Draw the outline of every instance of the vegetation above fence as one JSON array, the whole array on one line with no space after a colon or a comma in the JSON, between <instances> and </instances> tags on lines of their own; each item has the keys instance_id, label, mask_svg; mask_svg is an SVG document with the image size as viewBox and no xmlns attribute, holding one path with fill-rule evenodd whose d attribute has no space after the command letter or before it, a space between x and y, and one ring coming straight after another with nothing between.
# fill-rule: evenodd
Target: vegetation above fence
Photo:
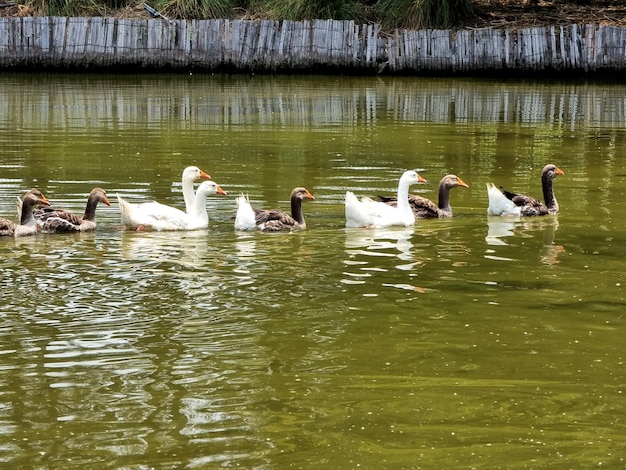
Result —
<instances>
[{"instance_id":1,"label":"vegetation above fence","mask_svg":"<svg viewBox=\"0 0 626 470\"><path fill-rule=\"evenodd\" d=\"M458 26L474 17L472 0L262 0L150 0L148 8L169 19L201 20L206 19L242 19L241 17L272 20L287 20L296 21L318 19L350 20L360 23L378 23L390 28L401 27L413 28L448 27ZM138 7L140 11L143 3L136 0L30 0L20 7L20 16L107 16L122 17L136 14ZM14 1L7 4L17 5ZM8 3L0 3L0 7Z\"/></svg>"},{"instance_id":2,"label":"vegetation above fence","mask_svg":"<svg viewBox=\"0 0 626 470\"><path fill-rule=\"evenodd\" d=\"M595 24L626 26L626 3L622 0L355 0L44 0L12 1L0 0L0 16L55 16L78 17L152 18L144 5L169 19L203 20L208 19L225 19L286 20L297 21L319 19L350 20L358 24L378 24L387 31L395 29L472 29L488 27L509 28Z\"/></svg>"},{"instance_id":3,"label":"vegetation above fence","mask_svg":"<svg viewBox=\"0 0 626 470\"><path fill-rule=\"evenodd\" d=\"M23 17L19 18L0 18L0 68L132 68L246 72L321 71L334 69L347 73L399 73L408 74L429 72L456 73L543 71L592 72L609 70L616 71L626 69L626 27L578 25L507 30L486 29L454 31L450 30L397 30L392 34L382 34L377 25L359 25L352 21L316 20L311 21L191 20L135 20L108 18Z\"/></svg>"}]
</instances>

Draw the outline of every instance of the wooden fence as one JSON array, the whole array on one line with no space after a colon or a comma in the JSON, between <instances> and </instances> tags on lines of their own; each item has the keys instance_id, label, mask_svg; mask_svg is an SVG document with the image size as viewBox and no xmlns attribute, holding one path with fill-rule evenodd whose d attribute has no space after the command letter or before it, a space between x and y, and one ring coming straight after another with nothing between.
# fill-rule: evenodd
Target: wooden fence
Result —
<instances>
[{"instance_id":1,"label":"wooden fence","mask_svg":"<svg viewBox=\"0 0 626 470\"><path fill-rule=\"evenodd\" d=\"M54 17L0 17L0 69L66 68L71 69L106 68L120 69L127 68L250 72L292 72L336 69L346 73L375 73L410 74L431 72L450 73L477 73L497 70L504 72L578 72L619 71L626 68L626 28L600 25L539 27L516 30L485 29L465 30L397 30L391 34L383 34L377 25L358 25L351 21L316 20L295 22L291 21L122 19L102 17L78 18Z\"/></svg>"}]
</instances>

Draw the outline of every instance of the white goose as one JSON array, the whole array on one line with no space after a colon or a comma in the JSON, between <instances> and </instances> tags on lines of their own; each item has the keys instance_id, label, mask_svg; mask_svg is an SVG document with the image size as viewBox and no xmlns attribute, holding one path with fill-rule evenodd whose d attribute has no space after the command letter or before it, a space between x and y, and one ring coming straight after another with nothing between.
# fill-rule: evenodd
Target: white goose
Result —
<instances>
[{"instance_id":1,"label":"white goose","mask_svg":"<svg viewBox=\"0 0 626 470\"><path fill-rule=\"evenodd\" d=\"M206 196L218 194L228 195L221 187L212 181L207 181L200 184L188 212L184 212L176 208L155 202L132 204L117 195L123 225L128 229L141 230L171 231L190 230L197 230L207 228L209 221L206 209Z\"/></svg>"},{"instance_id":2,"label":"white goose","mask_svg":"<svg viewBox=\"0 0 626 470\"><path fill-rule=\"evenodd\" d=\"M409 226L415 224L415 216L409 203L409 187L413 184L427 181L415 171L410 170L403 173L399 181L397 193L397 206L391 206L383 202L377 201L364 197L359 201L351 191L347 191L345 199L345 205L346 227L363 227L380 228L392 226Z\"/></svg>"}]
</instances>

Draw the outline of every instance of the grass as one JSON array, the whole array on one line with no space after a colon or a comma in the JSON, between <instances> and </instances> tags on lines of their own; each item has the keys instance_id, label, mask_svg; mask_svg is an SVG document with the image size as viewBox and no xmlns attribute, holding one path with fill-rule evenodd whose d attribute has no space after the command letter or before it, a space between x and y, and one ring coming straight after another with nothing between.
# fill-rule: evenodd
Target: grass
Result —
<instances>
[{"instance_id":1,"label":"grass","mask_svg":"<svg viewBox=\"0 0 626 470\"><path fill-rule=\"evenodd\" d=\"M472 0L381 0L378 6L382 25L389 28L401 27L417 29L421 28L446 29L457 25L473 15Z\"/></svg>"},{"instance_id":2,"label":"grass","mask_svg":"<svg viewBox=\"0 0 626 470\"><path fill-rule=\"evenodd\" d=\"M188 19L195 18L199 19L218 18L228 18L232 16L233 9L240 6L243 2L235 0L156 0L150 5L166 16L172 18L184 18Z\"/></svg>"},{"instance_id":3,"label":"grass","mask_svg":"<svg viewBox=\"0 0 626 470\"><path fill-rule=\"evenodd\" d=\"M363 3L355 0L332 0L328 1L320 0L257 0L251 7L262 15L275 19L302 20L312 19L359 20L363 15L364 8Z\"/></svg>"},{"instance_id":4,"label":"grass","mask_svg":"<svg viewBox=\"0 0 626 470\"><path fill-rule=\"evenodd\" d=\"M244 11L246 17L282 20L328 19L343 20L353 20L359 23L369 22L382 24L386 28L449 28L459 24L472 15L472 0L147 0L148 4L167 17L189 19L228 18L241 17ZM104 16L112 14L113 10L134 9L140 10L144 2L136 0L31 0L25 3L32 11L42 15L55 16Z\"/></svg>"}]
</instances>

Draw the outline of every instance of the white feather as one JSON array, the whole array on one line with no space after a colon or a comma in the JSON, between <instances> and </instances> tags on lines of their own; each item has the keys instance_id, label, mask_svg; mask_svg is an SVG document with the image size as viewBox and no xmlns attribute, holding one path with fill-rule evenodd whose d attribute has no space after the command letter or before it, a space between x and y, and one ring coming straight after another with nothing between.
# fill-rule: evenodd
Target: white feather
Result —
<instances>
[{"instance_id":1,"label":"white feather","mask_svg":"<svg viewBox=\"0 0 626 470\"><path fill-rule=\"evenodd\" d=\"M256 226L255 215L254 211L250 204L248 197L242 194L236 198L237 210L234 227L238 231L256 230Z\"/></svg>"},{"instance_id":2,"label":"white feather","mask_svg":"<svg viewBox=\"0 0 626 470\"><path fill-rule=\"evenodd\" d=\"M488 199L489 203L487 212L489 216L520 216L521 208L510 200L492 183L487 183Z\"/></svg>"}]
</instances>

